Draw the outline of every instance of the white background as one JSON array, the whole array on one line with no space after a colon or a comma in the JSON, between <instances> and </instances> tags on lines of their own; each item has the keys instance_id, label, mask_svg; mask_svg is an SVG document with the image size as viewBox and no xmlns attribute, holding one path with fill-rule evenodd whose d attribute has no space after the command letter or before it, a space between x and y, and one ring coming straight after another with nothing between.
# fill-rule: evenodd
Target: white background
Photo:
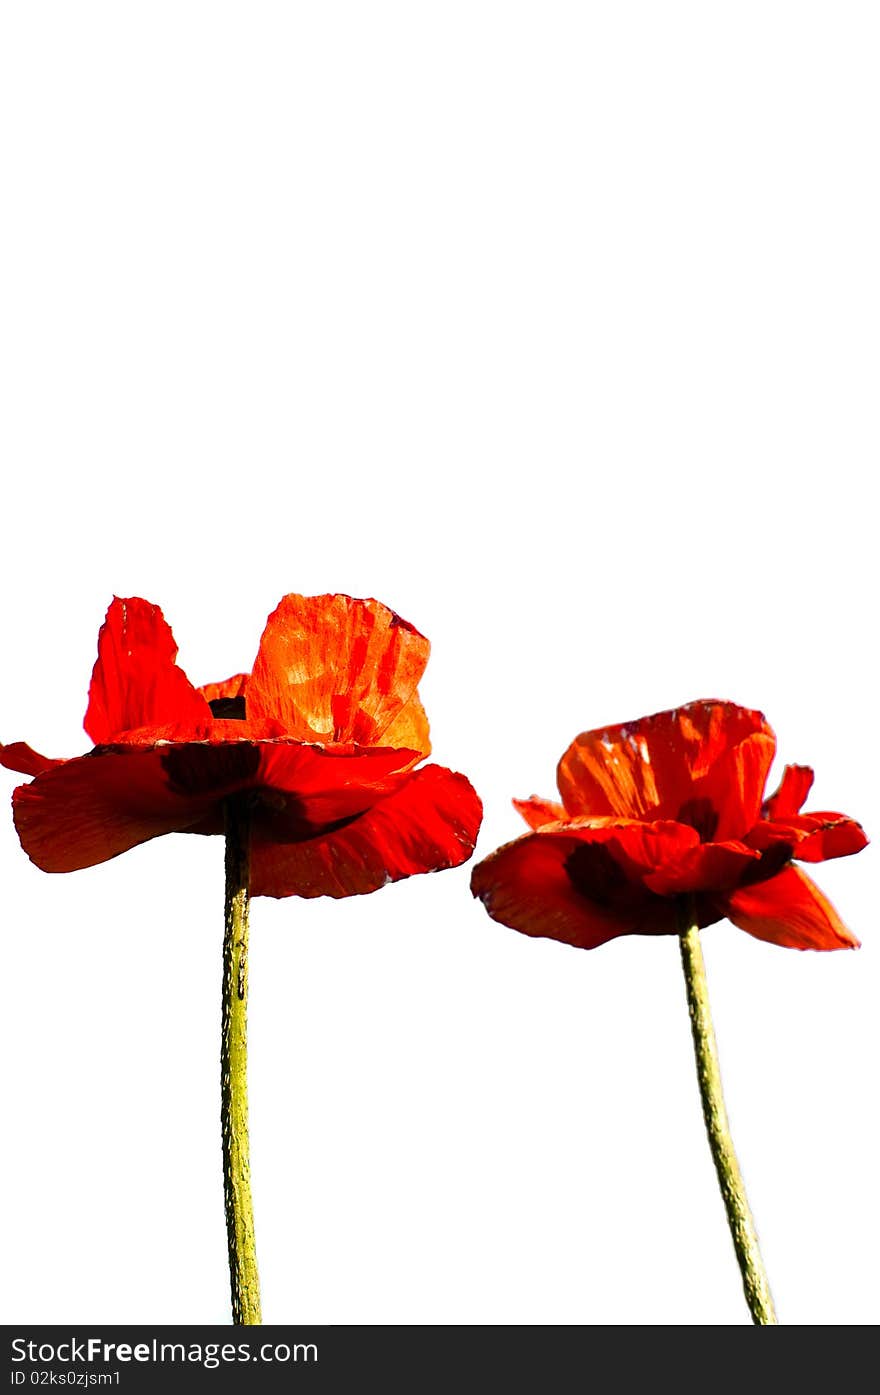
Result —
<instances>
[{"instance_id":1,"label":"white background","mask_svg":"<svg viewBox=\"0 0 880 1395\"><path fill-rule=\"evenodd\" d=\"M488 4L9 4L0 35L3 542L1 738L67 756L88 748L80 726L98 627L113 592L162 604L196 683L250 666L266 615L287 590L376 595L433 641L424 692L438 761L468 773L486 802L478 857L522 831L510 796L554 793L555 760L577 731L711 695L762 708L777 731L781 759L815 765L814 807L840 809L880 832L876 763L878 228L878 20L873 4ZM466 867L342 902L255 901L252 918L251 1059L253 1176L266 1321L740 1324L748 1320L700 1116L676 942L629 937L588 954L496 926L469 894ZM51 878L29 865L7 817L2 821L4 1318L8 1321L226 1322L228 1301L218 1117L222 840L165 837L93 870ZM865 948L826 956L783 951L721 924L704 934L729 1109L782 1322L808 1324L876 1321L878 873L872 849L814 871Z\"/></svg>"}]
</instances>

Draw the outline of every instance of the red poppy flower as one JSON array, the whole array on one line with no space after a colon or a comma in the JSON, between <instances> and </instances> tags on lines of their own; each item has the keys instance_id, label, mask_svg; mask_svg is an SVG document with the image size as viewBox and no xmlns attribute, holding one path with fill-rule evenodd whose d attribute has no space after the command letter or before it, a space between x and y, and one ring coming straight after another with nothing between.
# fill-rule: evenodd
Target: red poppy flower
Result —
<instances>
[{"instance_id":1,"label":"red poppy flower","mask_svg":"<svg viewBox=\"0 0 880 1395\"><path fill-rule=\"evenodd\" d=\"M140 598L114 599L101 630L84 725L95 749L71 760L48 760L21 742L0 747L0 764L36 778L13 792L14 819L22 845L37 867L63 873L100 863L154 837L170 832L223 833L225 800L248 791L251 805L251 893L272 896L344 896L373 891L392 880L458 865L471 856L481 818L481 802L465 777L433 764L414 769L429 753L428 723L416 690L428 657L429 643L418 631L376 600L287 595L268 620L252 672L196 689L175 662L178 647L160 609Z\"/></svg>"},{"instance_id":2,"label":"red poppy flower","mask_svg":"<svg viewBox=\"0 0 880 1395\"><path fill-rule=\"evenodd\" d=\"M859 824L834 812L799 813L814 778L808 767L786 766L778 792L764 800L764 786L775 751L775 736L761 714L729 703L707 700L577 737L562 757L557 773L562 804L536 798L513 802L534 831L498 849L473 870L471 887L493 918L526 934L549 937L583 948L593 948L618 935L680 933L682 897L687 899L700 928L725 918L757 938L791 948L827 950L859 946L830 903L791 859L813 862L857 852L868 842Z\"/></svg>"}]
</instances>

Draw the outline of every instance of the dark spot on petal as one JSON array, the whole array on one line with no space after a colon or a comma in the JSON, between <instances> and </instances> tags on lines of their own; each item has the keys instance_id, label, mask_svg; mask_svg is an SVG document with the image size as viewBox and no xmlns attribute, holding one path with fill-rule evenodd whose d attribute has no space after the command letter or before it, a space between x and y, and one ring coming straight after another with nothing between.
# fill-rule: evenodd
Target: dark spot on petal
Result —
<instances>
[{"instance_id":1,"label":"dark spot on petal","mask_svg":"<svg viewBox=\"0 0 880 1395\"><path fill-rule=\"evenodd\" d=\"M688 825L695 829L703 842L709 842L714 838L719 822L719 815L709 798L694 798L682 805L675 817L678 822Z\"/></svg>"},{"instance_id":2,"label":"dark spot on petal","mask_svg":"<svg viewBox=\"0 0 880 1395\"><path fill-rule=\"evenodd\" d=\"M575 889L595 904L605 907L615 904L627 887L627 879L623 869L605 845L582 843L565 860L565 870Z\"/></svg>"},{"instance_id":3,"label":"dark spot on petal","mask_svg":"<svg viewBox=\"0 0 880 1395\"><path fill-rule=\"evenodd\" d=\"M212 713L215 717L230 720L246 720L246 701L245 696L215 698L208 703Z\"/></svg>"},{"instance_id":4,"label":"dark spot on petal","mask_svg":"<svg viewBox=\"0 0 880 1395\"><path fill-rule=\"evenodd\" d=\"M260 749L256 746L245 741L220 745L190 743L170 747L162 757L162 764L172 790L177 794L188 796L211 793L249 782L257 774L260 764Z\"/></svg>"},{"instance_id":5,"label":"dark spot on petal","mask_svg":"<svg viewBox=\"0 0 880 1395\"><path fill-rule=\"evenodd\" d=\"M765 881L774 876L784 868L791 860L794 849L792 845L784 842L778 842L772 844L762 852L759 859L749 862L738 884L745 886Z\"/></svg>"},{"instance_id":6,"label":"dark spot on petal","mask_svg":"<svg viewBox=\"0 0 880 1395\"><path fill-rule=\"evenodd\" d=\"M603 843L582 843L565 859L564 868L575 890L598 909L631 919L633 929L640 933L675 932L675 906L672 899L659 896L647 889L637 876L629 876L625 865L617 861L610 847Z\"/></svg>"},{"instance_id":7,"label":"dark spot on petal","mask_svg":"<svg viewBox=\"0 0 880 1395\"><path fill-rule=\"evenodd\" d=\"M306 805L293 794L268 788L258 788L251 793L252 825L254 836L271 843L286 844L300 843L332 833L344 828L362 816L363 810L330 822L319 823L308 816Z\"/></svg>"}]
</instances>

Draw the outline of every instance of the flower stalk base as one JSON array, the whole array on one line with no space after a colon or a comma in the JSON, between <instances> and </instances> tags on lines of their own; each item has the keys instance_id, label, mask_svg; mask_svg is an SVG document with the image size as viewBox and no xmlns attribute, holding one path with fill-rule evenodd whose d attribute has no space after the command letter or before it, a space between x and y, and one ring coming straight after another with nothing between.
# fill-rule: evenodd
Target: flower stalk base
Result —
<instances>
[{"instance_id":1,"label":"flower stalk base","mask_svg":"<svg viewBox=\"0 0 880 1395\"><path fill-rule=\"evenodd\" d=\"M723 1095L716 1040L710 1010L705 965L697 926L689 923L680 936L680 945L704 1119L735 1250L742 1276L746 1300L755 1325L776 1325L777 1320L768 1281L759 1248L757 1235L733 1144Z\"/></svg>"},{"instance_id":2,"label":"flower stalk base","mask_svg":"<svg viewBox=\"0 0 880 1395\"><path fill-rule=\"evenodd\" d=\"M233 1319L234 1325L257 1325L262 1323L250 1179L247 1079L247 1022L250 812L245 798L231 799L226 804L226 873L221 1055L221 1112L224 1190Z\"/></svg>"}]
</instances>

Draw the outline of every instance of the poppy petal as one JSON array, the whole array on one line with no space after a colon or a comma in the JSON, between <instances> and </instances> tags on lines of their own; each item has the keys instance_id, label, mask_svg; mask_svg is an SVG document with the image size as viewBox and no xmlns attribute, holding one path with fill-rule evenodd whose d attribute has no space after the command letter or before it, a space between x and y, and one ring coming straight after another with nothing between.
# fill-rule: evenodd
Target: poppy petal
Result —
<instances>
[{"instance_id":1,"label":"poppy petal","mask_svg":"<svg viewBox=\"0 0 880 1395\"><path fill-rule=\"evenodd\" d=\"M529 935L543 936L590 950L619 935L664 935L677 930L675 902L653 895L646 887L646 877L669 857L679 857L698 840L696 832L683 824L634 822L610 819L598 823L566 824L545 827L505 845L474 868L470 889L483 903L494 920Z\"/></svg>"},{"instance_id":2,"label":"poppy petal","mask_svg":"<svg viewBox=\"0 0 880 1395\"><path fill-rule=\"evenodd\" d=\"M553 836L558 833L572 835L578 843L605 847L624 871L628 879L643 882L647 876L668 865L675 864L689 852L699 847L699 836L692 827L672 821L656 821L609 819L570 819L553 830L546 827L542 831Z\"/></svg>"},{"instance_id":3,"label":"poppy petal","mask_svg":"<svg viewBox=\"0 0 880 1395\"><path fill-rule=\"evenodd\" d=\"M609 904L609 885L619 867L602 842L589 843L563 826L550 832L540 831L526 835L498 849L474 868L471 880L471 892L480 899L492 918L529 936L551 938L584 949L592 949L616 937L632 933L676 932L675 903L654 896L637 885L630 886L629 904Z\"/></svg>"},{"instance_id":4,"label":"poppy petal","mask_svg":"<svg viewBox=\"0 0 880 1395\"><path fill-rule=\"evenodd\" d=\"M350 744L324 747L293 743L273 742L260 745L259 790L266 792L254 807L253 836L258 842L298 843L343 820L357 819L380 802L385 802L412 778L408 772L419 754L403 748L379 747L358 747Z\"/></svg>"},{"instance_id":5,"label":"poppy petal","mask_svg":"<svg viewBox=\"0 0 880 1395\"><path fill-rule=\"evenodd\" d=\"M734 924L755 937L784 947L800 949L830 950L859 947L859 942L843 923L832 905L807 875L798 868L790 866L765 882L739 889L727 899L727 917Z\"/></svg>"},{"instance_id":6,"label":"poppy petal","mask_svg":"<svg viewBox=\"0 0 880 1395\"><path fill-rule=\"evenodd\" d=\"M176 664L177 644L160 608L138 597L122 599L114 596L98 638L98 656L93 670L84 725L88 735L96 745L109 743L122 732L154 724L206 720L211 714L207 702Z\"/></svg>"},{"instance_id":7,"label":"poppy petal","mask_svg":"<svg viewBox=\"0 0 880 1395\"><path fill-rule=\"evenodd\" d=\"M216 745L266 741L276 739L288 740L281 723L269 718L237 719L213 715L209 712L208 716L195 721L173 722L136 728L119 734L112 742L104 743L99 749L195 743Z\"/></svg>"},{"instance_id":8,"label":"poppy petal","mask_svg":"<svg viewBox=\"0 0 880 1395\"><path fill-rule=\"evenodd\" d=\"M750 846L762 849L781 843L789 845L796 860L813 863L853 854L867 846L868 840L860 824L844 815L829 811L759 821L746 837Z\"/></svg>"},{"instance_id":9,"label":"poppy petal","mask_svg":"<svg viewBox=\"0 0 880 1395\"><path fill-rule=\"evenodd\" d=\"M537 796L533 796L526 800L513 799L513 805L531 829L536 830L550 823L567 822L568 816L563 805Z\"/></svg>"},{"instance_id":10,"label":"poppy petal","mask_svg":"<svg viewBox=\"0 0 880 1395\"><path fill-rule=\"evenodd\" d=\"M426 664L430 647L428 641L395 613L375 600L356 600L343 595L304 596L286 595L267 621L248 688L248 715L274 716L283 722L288 733L303 740L356 741L365 745L375 744L415 693Z\"/></svg>"},{"instance_id":11,"label":"poppy petal","mask_svg":"<svg viewBox=\"0 0 880 1395\"><path fill-rule=\"evenodd\" d=\"M13 792L13 816L22 846L33 862L45 872L66 872L98 864L152 838L182 828L199 815L200 806L179 798L170 790L161 760L161 749L90 755L62 762Z\"/></svg>"},{"instance_id":12,"label":"poppy petal","mask_svg":"<svg viewBox=\"0 0 880 1395\"><path fill-rule=\"evenodd\" d=\"M731 842L700 844L690 848L677 860L660 868L644 878L645 885L659 895L672 896L701 891L726 891L734 889L755 869L755 865L760 859L760 853L739 842Z\"/></svg>"},{"instance_id":13,"label":"poppy petal","mask_svg":"<svg viewBox=\"0 0 880 1395\"><path fill-rule=\"evenodd\" d=\"M239 673L225 680L201 685L198 690L209 704L216 701L232 701L236 699L245 697L250 674Z\"/></svg>"},{"instance_id":14,"label":"poppy petal","mask_svg":"<svg viewBox=\"0 0 880 1395\"><path fill-rule=\"evenodd\" d=\"M61 763L58 759L48 758L35 751L28 744L21 742L16 742L5 745L0 744L0 765L19 773L35 776Z\"/></svg>"},{"instance_id":15,"label":"poppy petal","mask_svg":"<svg viewBox=\"0 0 880 1395\"><path fill-rule=\"evenodd\" d=\"M704 778L695 781L690 801L676 812L678 817L685 818L688 807L695 811L694 826L705 831L703 835L707 840L720 843L741 840L759 817L766 779L775 754L775 741L772 735L759 731L747 735L740 741L721 753Z\"/></svg>"},{"instance_id":16,"label":"poppy petal","mask_svg":"<svg viewBox=\"0 0 880 1395\"><path fill-rule=\"evenodd\" d=\"M760 713L725 702L704 700L625 724L580 734L566 751L558 765L558 784L566 810L572 815L667 819L691 823L706 841L739 839L757 819L766 776L775 750L775 737Z\"/></svg>"},{"instance_id":17,"label":"poppy petal","mask_svg":"<svg viewBox=\"0 0 880 1395\"><path fill-rule=\"evenodd\" d=\"M406 777L398 790L346 826L289 846L261 841L255 829L251 855L251 886L253 894L273 897L326 895L337 898L373 892L387 883L415 874L455 867L470 858L483 813L479 798L464 776L431 764Z\"/></svg>"},{"instance_id":18,"label":"poppy petal","mask_svg":"<svg viewBox=\"0 0 880 1395\"><path fill-rule=\"evenodd\" d=\"M397 788L414 754L405 750L348 747L334 750L299 743L227 741L105 747L55 767L13 793L14 817L23 848L42 870L57 872L76 870L102 862L154 837L173 831L223 832L223 801L231 795L252 789L254 830L281 842L301 839L315 830L355 816Z\"/></svg>"},{"instance_id":19,"label":"poppy petal","mask_svg":"<svg viewBox=\"0 0 880 1395\"><path fill-rule=\"evenodd\" d=\"M783 819L798 814L808 795L814 780L814 772L810 767L795 765L785 765L779 787L765 802L762 808L762 816L771 820Z\"/></svg>"},{"instance_id":20,"label":"poppy petal","mask_svg":"<svg viewBox=\"0 0 880 1395\"><path fill-rule=\"evenodd\" d=\"M830 812L817 812L812 814L802 815L791 822L804 827L807 836L795 847L794 856L797 860L813 863L854 854L868 845L868 839L861 825L848 817Z\"/></svg>"},{"instance_id":21,"label":"poppy petal","mask_svg":"<svg viewBox=\"0 0 880 1395\"><path fill-rule=\"evenodd\" d=\"M402 708L382 734L382 744L395 747L406 747L419 752L422 760L430 754L431 748L429 725L426 714L417 691Z\"/></svg>"}]
</instances>

